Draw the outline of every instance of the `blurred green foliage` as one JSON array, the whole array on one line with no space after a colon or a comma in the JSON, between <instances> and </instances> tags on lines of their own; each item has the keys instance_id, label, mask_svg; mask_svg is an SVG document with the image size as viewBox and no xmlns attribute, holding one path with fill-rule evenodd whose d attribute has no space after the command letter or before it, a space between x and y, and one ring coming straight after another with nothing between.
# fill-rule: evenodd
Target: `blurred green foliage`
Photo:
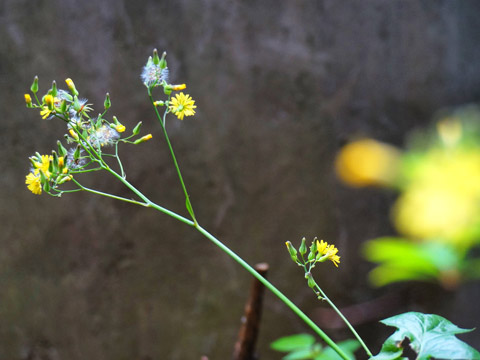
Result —
<instances>
[{"instance_id":1,"label":"blurred green foliage","mask_svg":"<svg viewBox=\"0 0 480 360\"><path fill-rule=\"evenodd\" d=\"M339 153L336 163L337 172L340 178L351 186L384 186L398 191L399 195L392 208L391 217L400 237L383 237L366 242L363 253L367 259L379 264L369 275L373 285L380 286L394 282L412 280L437 281L447 288L453 288L463 281L478 279L480 275L480 260L472 255L480 240L480 109L474 105L461 108L442 112L435 121L435 126L427 130L413 132L404 151L371 139L364 139L349 144Z\"/></svg>"}]
</instances>

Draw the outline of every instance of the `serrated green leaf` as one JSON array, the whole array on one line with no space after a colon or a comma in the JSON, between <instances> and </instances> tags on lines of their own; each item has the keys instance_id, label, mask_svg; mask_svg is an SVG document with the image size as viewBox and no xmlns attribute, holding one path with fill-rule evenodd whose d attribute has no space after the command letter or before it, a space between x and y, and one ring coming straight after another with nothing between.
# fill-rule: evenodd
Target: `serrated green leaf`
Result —
<instances>
[{"instance_id":1,"label":"serrated green leaf","mask_svg":"<svg viewBox=\"0 0 480 360\"><path fill-rule=\"evenodd\" d=\"M309 334L297 334L280 338L271 343L270 346L272 349L283 352L289 352L298 349L312 346L315 342L315 338Z\"/></svg>"},{"instance_id":2,"label":"serrated green leaf","mask_svg":"<svg viewBox=\"0 0 480 360\"><path fill-rule=\"evenodd\" d=\"M402 351L402 343L406 337L410 342L410 346L417 354L417 360L425 360L433 358L438 359L450 359L454 360L467 359L480 359L480 353L472 347L455 337L455 334L465 333L474 330L460 328L441 316L416 312L409 312L380 321L386 325L396 327L398 330L387 339L383 345L380 353L371 360L393 360L401 357Z\"/></svg>"}]
</instances>

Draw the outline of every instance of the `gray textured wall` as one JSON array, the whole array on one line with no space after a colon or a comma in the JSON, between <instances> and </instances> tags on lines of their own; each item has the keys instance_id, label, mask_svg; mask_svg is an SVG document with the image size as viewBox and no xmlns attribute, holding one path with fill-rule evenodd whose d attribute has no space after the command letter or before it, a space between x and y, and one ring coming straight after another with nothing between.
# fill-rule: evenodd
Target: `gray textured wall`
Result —
<instances>
[{"instance_id":1,"label":"gray textured wall","mask_svg":"<svg viewBox=\"0 0 480 360\"><path fill-rule=\"evenodd\" d=\"M426 124L436 108L480 100L480 3L473 1L224 1L212 0L146 1L2 0L0 4L0 99L2 114L0 125L1 166L0 189L0 359L24 359L31 350L50 352L50 359L198 359L203 353L216 360L230 357L251 278L193 230L155 212L85 194L76 194L57 199L30 194L23 183L29 166L27 158L36 151L48 153L65 131L62 123L45 121L24 107L23 96L35 74L45 91L54 78L60 84L70 76L84 95L100 109L106 91L110 91L114 114L131 129L140 119L157 140L123 152L129 180L163 205L183 213L183 197L139 76L140 71L152 49L167 50L173 81L186 84L198 107L196 116L180 122L171 117L168 126L199 221L252 263L266 261L271 264L270 279L309 313L318 305L304 285L299 269L291 263L284 247L284 241L316 236L335 242L342 252L342 267L319 269L322 284L341 307L358 304L402 288L371 290L364 280L370 265L361 260L358 247L364 240L391 233L387 212L392 195L381 190L347 190L334 177L331 164L335 153L344 142L360 133L400 145L409 129ZM398 308L379 311L383 317L409 309L440 313L463 327L479 326L479 284L467 284L454 293L445 293L435 287L411 290ZM307 329L276 300L268 294L260 342L262 358L279 358L268 351L268 344L277 337ZM131 194L107 175L84 179L87 184L125 196ZM363 323L359 329L371 339L388 334L374 323ZM467 338L480 348L479 331ZM342 329L331 332L337 338L348 336Z\"/></svg>"}]
</instances>

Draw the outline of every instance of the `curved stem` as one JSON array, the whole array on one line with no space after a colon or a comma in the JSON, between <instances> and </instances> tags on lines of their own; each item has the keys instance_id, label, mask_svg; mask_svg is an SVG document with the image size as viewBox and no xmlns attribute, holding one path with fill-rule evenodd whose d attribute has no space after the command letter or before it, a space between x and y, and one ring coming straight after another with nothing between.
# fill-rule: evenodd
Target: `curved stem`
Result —
<instances>
[{"instance_id":1,"label":"curved stem","mask_svg":"<svg viewBox=\"0 0 480 360\"><path fill-rule=\"evenodd\" d=\"M329 304L340 317L349 328L353 334L357 339L369 357L372 357L373 355L362 339L350 323L342 313L335 305L327 296L323 290L315 283L316 287L320 293L324 301L325 300Z\"/></svg>"}]
</instances>

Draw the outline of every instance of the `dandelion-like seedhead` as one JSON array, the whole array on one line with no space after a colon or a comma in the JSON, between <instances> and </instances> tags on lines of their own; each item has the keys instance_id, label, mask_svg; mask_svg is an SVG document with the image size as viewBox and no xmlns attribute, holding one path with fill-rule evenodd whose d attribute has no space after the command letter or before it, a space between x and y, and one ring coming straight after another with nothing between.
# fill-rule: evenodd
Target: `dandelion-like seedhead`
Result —
<instances>
[{"instance_id":1,"label":"dandelion-like seedhead","mask_svg":"<svg viewBox=\"0 0 480 360\"><path fill-rule=\"evenodd\" d=\"M169 69L165 65L164 69L160 64L155 64L152 58L150 57L147 62L142 71L141 76L142 81L146 87L154 87L162 85L162 83L169 83Z\"/></svg>"}]
</instances>

